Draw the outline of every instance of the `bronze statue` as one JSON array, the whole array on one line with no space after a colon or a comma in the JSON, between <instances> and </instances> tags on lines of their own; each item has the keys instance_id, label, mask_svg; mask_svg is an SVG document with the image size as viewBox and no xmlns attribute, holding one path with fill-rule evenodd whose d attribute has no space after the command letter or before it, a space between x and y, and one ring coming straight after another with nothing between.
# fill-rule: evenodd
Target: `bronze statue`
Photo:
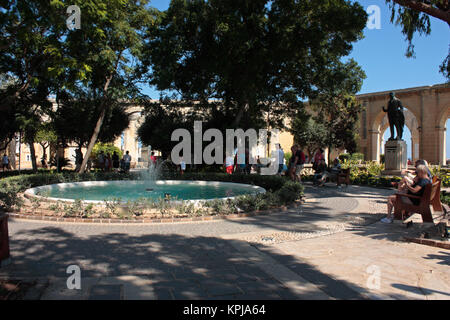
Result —
<instances>
[{"instance_id":1,"label":"bronze statue","mask_svg":"<svg viewBox=\"0 0 450 320\"><path fill-rule=\"evenodd\" d=\"M404 128L405 120L402 103L399 99L395 97L395 95L392 91L390 94L390 101L389 99L387 110L383 107L382 108L384 112L387 112L388 116L389 123L391 135L388 141L397 140L402 140L403 132ZM394 126L397 132L397 136L394 140Z\"/></svg>"}]
</instances>

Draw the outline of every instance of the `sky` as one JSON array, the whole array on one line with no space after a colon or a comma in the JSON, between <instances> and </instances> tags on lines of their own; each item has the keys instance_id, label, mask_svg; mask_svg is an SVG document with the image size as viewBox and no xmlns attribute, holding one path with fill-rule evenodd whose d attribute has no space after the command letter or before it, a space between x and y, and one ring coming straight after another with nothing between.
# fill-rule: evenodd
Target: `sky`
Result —
<instances>
[{"instance_id":1,"label":"sky","mask_svg":"<svg viewBox=\"0 0 450 320\"><path fill-rule=\"evenodd\" d=\"M380 29L364 29L364 38L355 44L352 52L349 57L355 59L365 72L367 77L364 82L359 94L400 89L445 83L446 79L439 71L439 66L447 55L449 51L450 37L450 27L444 22L431 16L431 34L427 36L414 35L414 41L416 57L408 59L405 55L408 44L401 32L401 26L396 26L390 22L391 13L384 0L361 0L357 1L366 9L373 5L380 7L380 16L381 22ZM167 10L170 0L155 0L149 4L160 10ZM153 98L159 98L159 93L152 88L148 87L143 91ZM447 132L447 144L446 148L447 158L450 158L450 128ZM404 140L410 145L410 133L405 126ZM411 149L408 144L408 157L411 156Z\"/></svg>"}]
</instances>

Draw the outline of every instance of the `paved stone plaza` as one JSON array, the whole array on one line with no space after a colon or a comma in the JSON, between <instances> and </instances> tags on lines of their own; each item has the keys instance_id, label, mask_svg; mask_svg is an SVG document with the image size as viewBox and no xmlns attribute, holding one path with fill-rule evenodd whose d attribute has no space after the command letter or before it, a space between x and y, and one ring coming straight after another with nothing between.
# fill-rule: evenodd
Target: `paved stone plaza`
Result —
<instances>
[{"instance_id":1,"label":"paved stone plaza","mask_svg":"<svg viewBox=\"0 0 450 320\"><path fill-rule=\"evenodd\" d=\"M416 236L422 227L417 224L407 230L400 222L388 225L379 222L385 211L385 197L391 190L352 186L340 189L331 184L323 188L306 186L307 203L295 209L276 212L270 215L221 221L160 224L92 224L13 220L9 222L12 262L9 266L0 269L0 278L38 280L38 286L25 298L34 299L281 299L450 299L450 251L402 241L404 236ZM82 290L68 290L66 284L67 276L66 270L69 265L77 265L81 268ZM379 270L379 287L373 287L370 281L373 270Z\"/></svg>"}]
</instances>

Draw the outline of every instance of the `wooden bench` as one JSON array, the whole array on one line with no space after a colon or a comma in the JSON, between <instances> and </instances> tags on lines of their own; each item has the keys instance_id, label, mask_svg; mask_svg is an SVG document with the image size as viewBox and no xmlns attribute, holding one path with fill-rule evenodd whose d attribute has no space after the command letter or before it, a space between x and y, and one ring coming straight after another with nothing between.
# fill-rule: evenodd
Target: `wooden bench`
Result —
<instances>
[{"instance_id":1,"label":"wooden bench","mask_svg":"<svg viewBox=\"0 0 450 320\"><path fill-rule=\"evenodd\" d=\"M339 186L342 184L340 183L345 183L347 186L350 185L350 168L346 168L348 169L342 169L342 171L338 174L336 179L337 181L337 186Z\"/></svg>"},{"instance_id":2,"label":"wooden bench","mask_svg":"<svg viewBox=\"0 0 450 320\"><path fill-rule=\"evenodd\" d=\"M396 201L394 207L394 219L402 220L411 214L416 213L421 214L423 222L433 222L432 213L429 206L432 206L434 211L438 211L443 212L443 207L440 201L440 190L441 180L434 176L432 183L425 186L424 194L421 197L409 194L396 193ZM406 197L412 199L420 199L419 205L409 204L403 202L401 197Z\"/></svg>"}]
</instances>

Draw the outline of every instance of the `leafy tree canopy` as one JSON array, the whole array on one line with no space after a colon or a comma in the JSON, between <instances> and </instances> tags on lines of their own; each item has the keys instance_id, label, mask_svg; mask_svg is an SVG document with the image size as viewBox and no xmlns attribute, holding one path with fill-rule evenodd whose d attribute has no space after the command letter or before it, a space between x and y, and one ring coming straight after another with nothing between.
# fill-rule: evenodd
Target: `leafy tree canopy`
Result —
<instances>
[{"instance_id":1,"label":"leafy tree canopy","mask_svg":"<svg viewBox=\"0 0 450 320\"><path fill-rule=\"evenodd\" d=\"M92 135L100 112L100 102L97 100L86 100L79 97L76 98L59 101L59 106L52 115L52 123L56 133L63 144L67 145L72 142L78 145L79 148L86 147ZM106 114L102 129L97 140L101 142L112 142L129 126L129 116L125 110L126 105L116 103L110 106Z\"/></svg>"},{"instance_id":2,"label":"leafy tree canopy","mask_svg":"<svg viewBox=\"0 0 450 320\"><path fill-rule=\"evenodd\" d=\"M259 114L270 113L269 119L276 114L272 109L282 105L279 119L288 113L290 109L297 109L299 100L317 95L329 82L328 76L347 77L340 72L356 65L352 61L345 63L340 60L352 51L352 43L362 38L362 31L366 25L367 15L361 5L342 0L306 1L279 0L275 1L261 0L198 0L194 1L172 0L167 11L163 12L149 31L149 42L147 48L147 59L152 68L150 82L160 90L173 93L183 101L205 101L217 99L223 102L225 110L233 116L233 127L241 126L243 119L254 113Z\"/></svg>"},{"instance_id":3,"label":"leafy tree canopy","mask_svg":"<svg viewBox=\"0 0 450 320\"><path fill-rule=\"evenodd\" d=\"M314 119L311 114L308 113L304 110L300 110L296 116L292 120L289 131L294 137L294 141L303 147L311 157L318 148L324 148L328 147L325 137L327 136L327 129L325 125L315 120Z\"/></svg>"},{"instance_id":4,"label":"leafy tree canopy","mask_svg":"<svg viewBox=\"0 0 450 320\"><path fill-rule=\"evenodd\" d=\"M92 156L95 158L97 158L101 151L103 151L105 155L110 154L111 157L115 151L118 155L120 160L121 158L122 160L123 153L120 149L111 143L103 143L99 142L95 144L95 145L92 152Z\"/></svg>"},{"instance_id":5,"label":"leafy tree canopy","mask_svg":"<svg viewBox=\"0 0 450 320\"><path fill-rule=\"evenodd\" d=\"M413 40L414 35L417 33L421 35L427 35L431 34L430 16L441 20L445 22L450 26L450 4L449 0L429 0L425 1L413 0L386 0L390 7L391 11L391 22L402 26L402 32L408 42L408 47L406 53L406 57L414 57L415 55ZM440 66L440 72L448 79L450 79L450 46L449 49L449 53Z\"/></svg>"}]
</instances>

